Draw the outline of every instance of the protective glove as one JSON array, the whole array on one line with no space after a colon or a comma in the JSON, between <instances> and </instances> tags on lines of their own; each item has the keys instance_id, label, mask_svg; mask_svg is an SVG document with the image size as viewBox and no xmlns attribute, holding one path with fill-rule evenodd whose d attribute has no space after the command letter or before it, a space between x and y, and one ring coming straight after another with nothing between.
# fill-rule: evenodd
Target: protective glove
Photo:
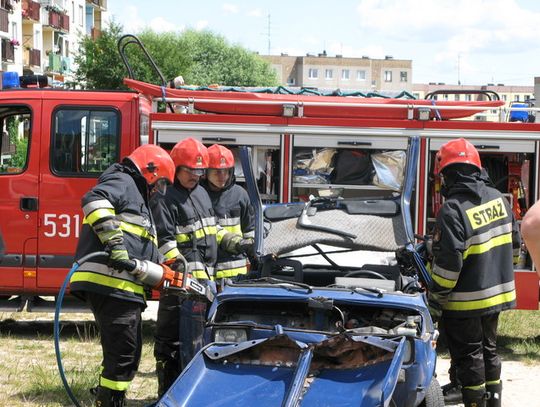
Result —
<instances>
[{"instance_id":1,"label":"protective glove","mask_svg":"<svg viewBox=\"0 0 540 407\"><path fill-rule=\"evenodd\" d=\"M252 238L242 238L237 241L235 249L236 249L237 253L244 253L251 257L255 256L254 239Z\"/></svg>"},{"instance_id":2,"label":"protective glove","mask_svg":"<svg viewBox=\"0 0 540 407\"><path fill-rule=\"evenodd\" d=\"M136 262L129 259L129 256L127 250L123 244L117 244L113 245L107 245L106 250L110 254L109 256L108 265L112 268L119 271L124 271L132 272L136 267Z\"/></svg>"}]
</instances>

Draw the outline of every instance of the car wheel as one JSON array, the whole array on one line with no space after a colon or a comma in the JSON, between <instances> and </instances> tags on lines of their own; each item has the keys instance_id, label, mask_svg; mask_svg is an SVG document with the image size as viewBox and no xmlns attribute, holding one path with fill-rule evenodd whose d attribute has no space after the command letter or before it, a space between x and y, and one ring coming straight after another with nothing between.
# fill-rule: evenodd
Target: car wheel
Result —
<instances>
[{"instance_id":1,"label":"car wheel","mask_svg":"<svg viewBox=\"0 0 540 407\"><path fill-rule=\"evenodd\" d=\"M444 398L441 387L437 379L433 378L428 389L427 390L425 398L419 406L422 407L443 407L445 406L444 402Z\"/></svg>"}]
</instances>

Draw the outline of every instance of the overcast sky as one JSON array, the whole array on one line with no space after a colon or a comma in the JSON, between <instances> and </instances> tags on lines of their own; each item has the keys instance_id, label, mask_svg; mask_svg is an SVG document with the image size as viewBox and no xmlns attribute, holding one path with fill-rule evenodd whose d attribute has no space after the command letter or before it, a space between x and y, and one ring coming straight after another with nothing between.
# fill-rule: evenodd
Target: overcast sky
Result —
<instances>
[{"instance_id":1,"label":"overcast sky","mask_svg":"<svg viewBox=\"0 0 540 407\"><path fill-rule=\"evenodd\" d=\"M110 0L108 4L110 15L123 26L126 33L136 33L147 26L156 31L181 31L187 28L206 29L223 36L231 42L261 53L300 55L325 51L331 56L341 54L345 57L360 57L383 58L389 54L397 59L410 59L413 63L413 83L441 82L452 84L479 85L490 83L503 83L507 85L534 85L534 76L540 76L540 0L534 0L257 0L232 0L228 1L206 0L193 1L177 0Z\"/></svg>"}]
</instances>

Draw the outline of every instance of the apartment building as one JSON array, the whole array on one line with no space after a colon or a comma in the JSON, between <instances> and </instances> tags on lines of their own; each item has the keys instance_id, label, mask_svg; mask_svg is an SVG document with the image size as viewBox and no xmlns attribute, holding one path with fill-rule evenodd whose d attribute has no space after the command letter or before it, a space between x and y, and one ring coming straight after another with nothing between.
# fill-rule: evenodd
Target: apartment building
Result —
<instances>
[{"instance_id":1,"label":"apartment building","mask_svg":"<svg viewBox=\"0 0 540 407\"><path fill-rule=\"evenodd\" d=\"M50 77L55 84L59 84L69 81L74 68L73 63L74 55L78 48L78 42L81 35L98 36L104 23L107 10L107 0L0 0L0 37L1 71L16 71L19 75L26 74L44 74Z\"/></svg>"},{"instance_id":2,"label":"apartment building","mask_svg":"<svg viewBox=\"0 0 540 407\"><path fill-rule=\"evenodd\" d=\"M269 62L276 72L280 83L285 86L313 87L325 89L357 90L365 92L389 92L412 91L412 61L398 59L388 56L383 59L373 59L366 56L359 58L351 58L340 55L330 56L324 51L318 55L308 54L304 56L290 56L286 54L276 55L261 55L262 58Z\"/></svg>"},{"instance_id":3,"label":"apartment building","mask_svg":"<svg viewBox=\"0 0 540 407\"><path fill-rule=\"evenodd\" d=\"M477 100L486 100L487 96L481 94L465 93L469 91L477 92L481 91L494 92L498 94L501 100L505 101L505 107L508 113L510 107L513 102L532 102L535 94L535 86L511 86L503 84L471 85L448 85L444 83L431 83L427 84L412 84L412 93L416 98L423 99L432 92L441 91L464 92L460 94L441 94L432 96L436 100L466 101ZM475 115L475 120L500 121L500 113L497 109L492 111Z\"/></svg>"}]
</instances>

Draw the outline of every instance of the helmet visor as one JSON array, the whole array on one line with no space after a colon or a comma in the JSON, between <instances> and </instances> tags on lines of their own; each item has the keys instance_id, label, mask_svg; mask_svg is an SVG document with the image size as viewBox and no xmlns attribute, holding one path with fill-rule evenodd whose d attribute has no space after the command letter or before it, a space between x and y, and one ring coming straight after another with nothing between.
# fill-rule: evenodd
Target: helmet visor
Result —
<instances>
[{"instance_id":1,"label":"helmet visor","mask_svg":"<svg viewBox=\"0 0 540 407\"><path fill-rule=\"evenodd\" d=\"M206 169L196 168L191 168L183 166L182 165L181 169L193 175L200 177L206 174Z\"/></svg>"},{"instance_id":2,"label":"helmet visor","mask_svg":"<svg viewBox=\"0 0 540 407\"><path fill-rule=\"evenodd\" d=\"M151 185L151 193L158 193L162 195L165 195L167 188L170 183L166 178L161 178Z\"/></svg>"}]
</instances>

